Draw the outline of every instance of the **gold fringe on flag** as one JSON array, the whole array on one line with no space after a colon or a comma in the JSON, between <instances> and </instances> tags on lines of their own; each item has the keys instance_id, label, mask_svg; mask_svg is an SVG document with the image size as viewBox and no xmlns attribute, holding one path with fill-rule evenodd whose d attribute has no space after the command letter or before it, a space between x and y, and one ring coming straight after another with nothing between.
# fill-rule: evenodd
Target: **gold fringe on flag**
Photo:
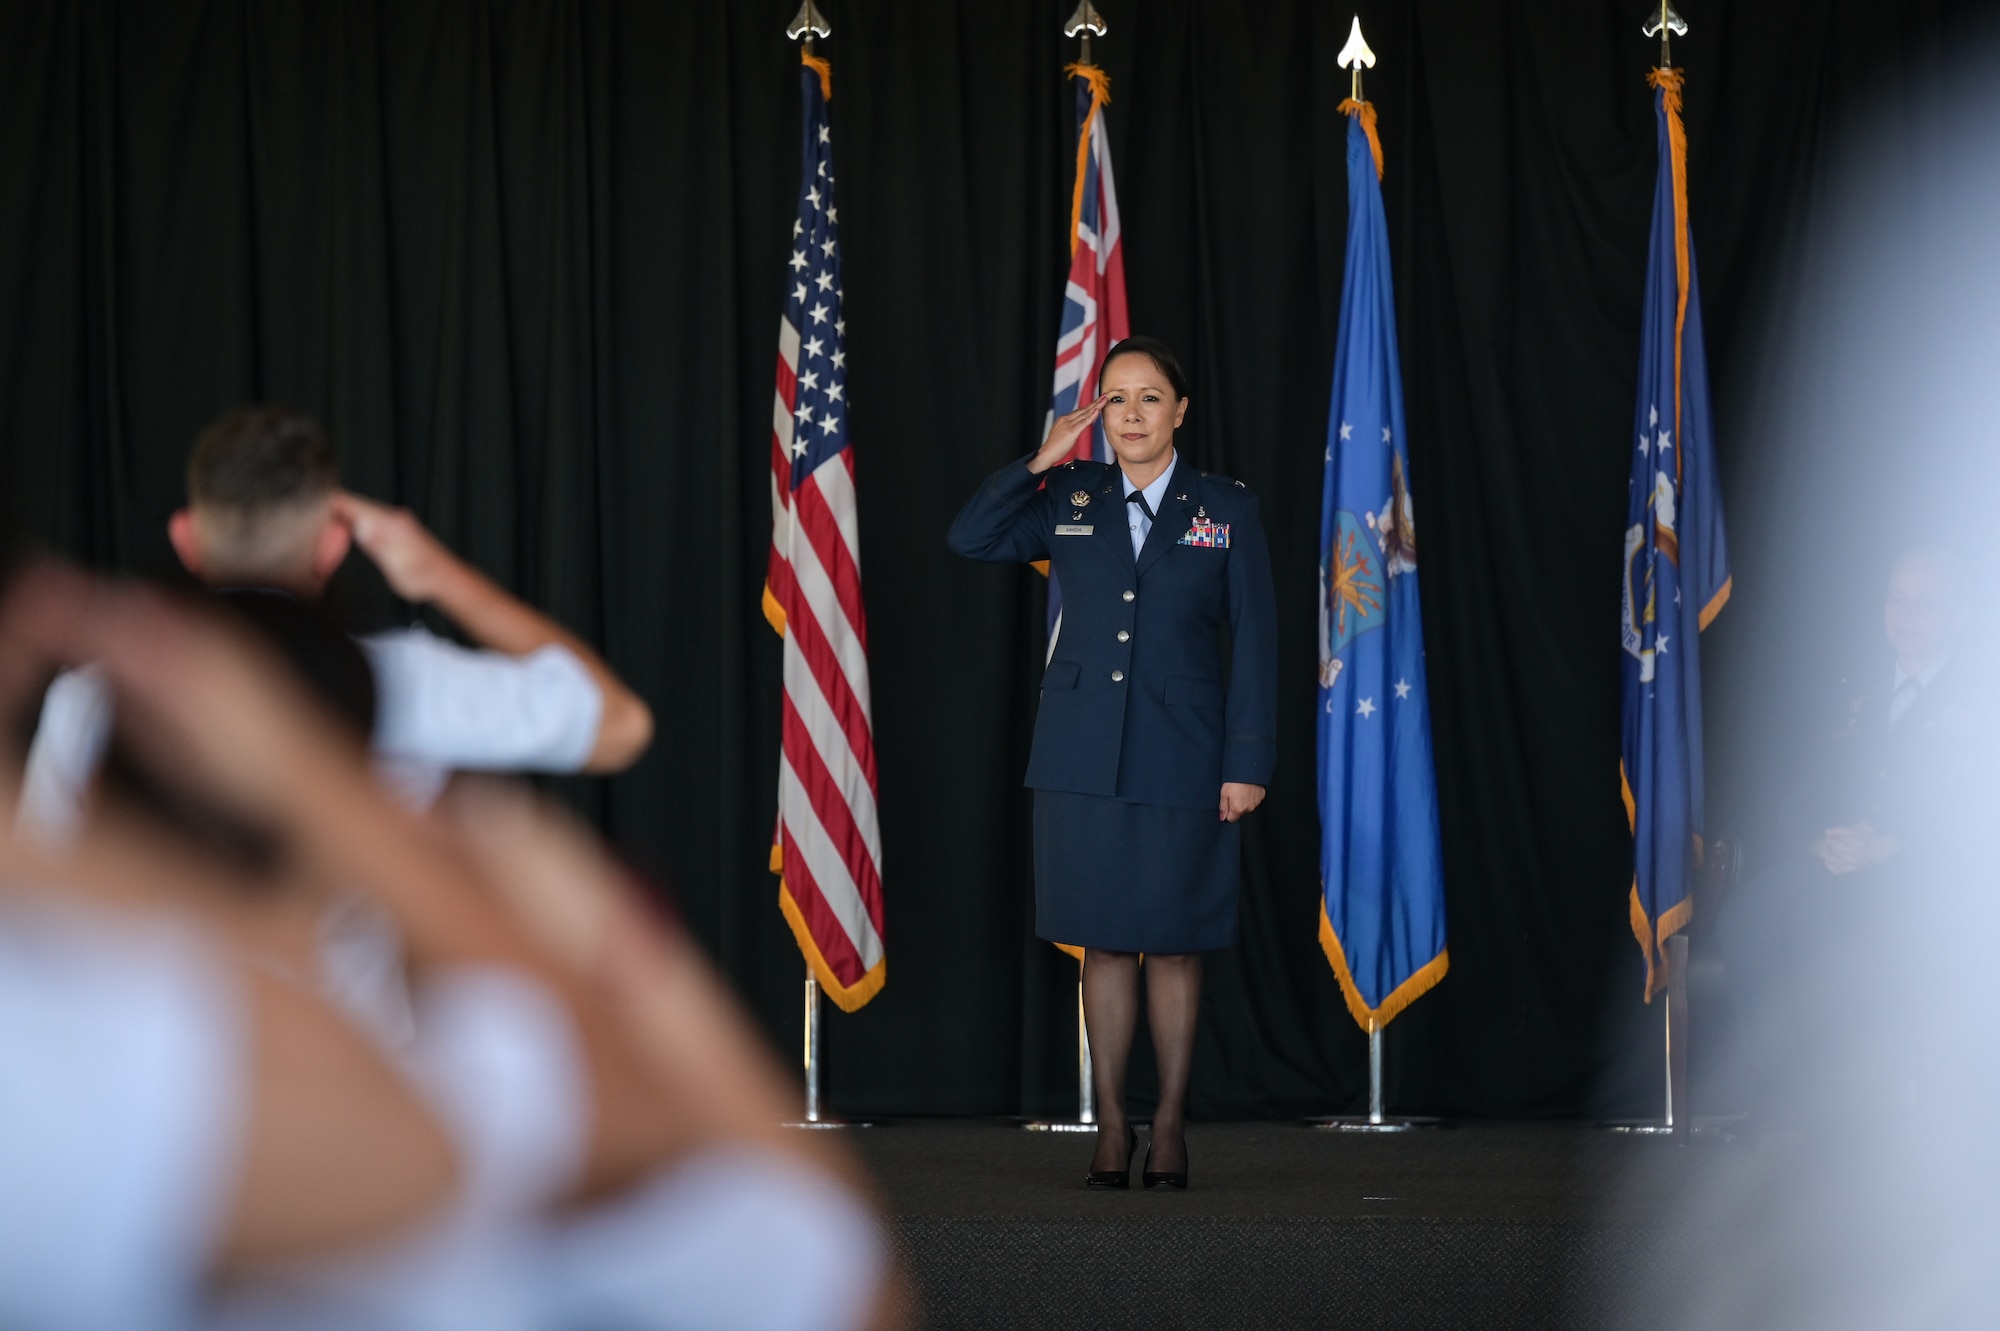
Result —
<instances>
[{"instance_id":1,"label":"gold fringe on flag","mask_svg":"<svg viewBox=\"0 0 2000 1331\"><path fill-rule=\"evenodd\" d=\"M1377 132L1377 115L1372 103L1348 97L1339 104L1338 109L1343 115L1358 116L1370 145L1379 180L1384 177L1384 156Z\"/></svg>"},{"instance_id":2,"label":"gold fringe on flag","mask_svg":"<svg viewBox=\"0 0 2000 1331\"><path fill-rule=\"evenodd\" d=\"M1686 181L1687 140L1681 113L1684 72L1677 69L1656 68L1647 74L1647 84L1661 91L1668 129L1675 224L1675 251L1677 282L1677 308L1675 328L1675 441L1681 440L1681 378L1682 344L1690 280L1689 230ZM1675 451L1676 481L1680 480L1682 452Z\"/></svg>"},{"instance_id":3,"label":"gold fringe on flag","mask_svg":"<svg viewBox=\"0 0 2000 1331\"><path fill-rule=\"evenodd\" d=\"M824 100L831 101L831 69L829 60L812 54L808 51L801 50L801 64L814 70L819 78Z\"/></svg>"},{"instance_id":4,"label":"gold fringe on flag","mask_svg":"<svg viewBox=\"0 0 2000 1331\"><path fill-rule=\"evenodd\" d=\"M1648 917L1641 900L1635 871L1629 894L1628 909L1630 925L1647 964L1644 999L1647 1003L1665 988L1670 978L1669 963L1664 944L1670 936L1684 928L1691 922L1694 902L1691 885L1689 894L1662 914L1656 923ZM1620 765L1621 796L1628 816L1628 828L1636 837L1636 802L1622 759ZM1693 843L1695 869L1699 871L1705 863L1705 843L1698 834ZM1726 583L1718 598L1726 599L1728 587Z\"/></svg>"},{"instance_id":5,"label":"gold fringe on flag","mask_svg":"<svg viewBox=\"0 0 2000 1331\"><path fill-rule=\"evenodd\" d=\"M1074 77L1085 79L1090 88L1092 100L1078 138L1076 170L1073 191L1070 237L1070 251L1073 256L1077 247L1085 185L1089 148L1095 120L1100 108L1111 101L1109 76L1098 66L1078 62L1065 66L1065 72Z\"/></svg>"},{"instance_id":6,"label":"gold fringe on flag","mask_svg":"<svg viewBox=\"0 0 2000 1331\"><path fill-rule=\"evenodd\" d=\"M825 959L802 912L794 900L789 885L781 876L779 898L781 912L792 930L809 967L821 988L842 1011L855 1013L881 991L886 981L886 957L851 985L842 984ZM770 871L782 875L783 853L781 846L773 845L771 852Z\"/></svg>"},{"instance_id":7,"label":"gold fringe on flag","mask_svg":"<svg viewBox=\"0 0 2000 1331\"><path fill-rule=\"evenodd\" d=\"M1364 1031L1372 1033L1383 1028L1413 1002L1433 987L1447 974L1449 967L1448 949L1444 949L1405 980L1376 1007L1370 1008L1360 994L1349 967L1343 947L1330 921L1322 894L1319 938L1323 951L1332 967L1350 1013Z\"/></svg>"}]
</instances>

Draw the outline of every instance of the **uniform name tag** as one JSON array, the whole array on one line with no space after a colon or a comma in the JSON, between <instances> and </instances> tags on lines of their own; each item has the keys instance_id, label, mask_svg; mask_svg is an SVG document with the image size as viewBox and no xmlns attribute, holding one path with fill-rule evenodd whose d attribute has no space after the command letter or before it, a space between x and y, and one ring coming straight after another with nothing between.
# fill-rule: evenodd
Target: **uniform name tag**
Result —
<instances>
[{"instance_id":1,"label":"uniform name tag","mask_svg":"<svg viewBox=\"0 0 2000 1331\"><path fill-rule=\"evenodd\" d=\"M1225 523L1218 524L1198 521L1192 525L1179 541L1180 545L1208 548L1229 549L1230 524Z\"/></svg>"},{"instance_id":2,"label":"uniform name tag","mask_svg":"<svg viewBox=\"0 0 2000 1331\"><path fill-rule=\"evenodd\" d=\"M1054 531L1056 536L1085 536L1092 535L1094 531L1094 524L1059 524Z\"/></svg>"}]
</instances>

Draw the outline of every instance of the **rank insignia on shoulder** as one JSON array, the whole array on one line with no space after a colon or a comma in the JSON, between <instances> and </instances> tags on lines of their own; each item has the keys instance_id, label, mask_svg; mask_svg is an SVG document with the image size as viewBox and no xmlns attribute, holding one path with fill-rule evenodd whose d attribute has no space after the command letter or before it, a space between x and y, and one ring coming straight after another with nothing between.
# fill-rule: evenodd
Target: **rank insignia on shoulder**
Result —
<instances>
[{"instance_id":1,"label":"rank insignia on shoulder","mask_svg":"<svg viewBox=\"0 0 2000 1331\"><path fill-rule=\"evenodd\" d=\"M1084 490L1077 490L1069 497L1072 507L1080 508L1090 503L1090 497Z\"/></svg>"}]
</instances>

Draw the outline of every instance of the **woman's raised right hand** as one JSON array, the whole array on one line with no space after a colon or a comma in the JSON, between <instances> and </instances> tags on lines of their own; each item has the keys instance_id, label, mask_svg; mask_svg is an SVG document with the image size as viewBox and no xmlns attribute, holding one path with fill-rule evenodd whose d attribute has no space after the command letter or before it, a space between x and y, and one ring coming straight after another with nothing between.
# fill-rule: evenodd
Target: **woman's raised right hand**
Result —
<instances>
[{"instance_id":1,"label":"woman's raised right hand","mask_svg":"<svg viewBox=\"0 0 2000 1331\"><path fill-rule=\"evenodd\" d=\"M1096 421L1109 397L1105 395L1055 420L1036 455L1028 464L1029 471L1034 474L1043 473L1067 459L1073 451L1078 440Z\"/></svg>"}]
</instances>

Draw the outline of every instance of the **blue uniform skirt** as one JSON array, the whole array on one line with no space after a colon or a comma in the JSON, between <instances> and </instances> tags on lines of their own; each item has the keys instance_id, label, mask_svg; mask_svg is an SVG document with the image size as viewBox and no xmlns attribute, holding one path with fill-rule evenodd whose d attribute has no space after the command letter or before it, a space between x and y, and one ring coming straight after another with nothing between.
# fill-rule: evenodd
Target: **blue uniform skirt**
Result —
<instances>
[{"instance_id":1,"label":"blue uniform skirt","mask_svg":"<svg viewBox=\"0 0 2000 1331\"><path fill-rule=\"evenodd\" d=\"M1102 797L1037 789L1034 796L1034 852L1038 937L1054 942L1104 950L1169 954L1221 949L1237 942L1240 869L1240 825L1221 821L1216 809L1198 810L1126 802Z\"/></svg>"}]
</instances>

